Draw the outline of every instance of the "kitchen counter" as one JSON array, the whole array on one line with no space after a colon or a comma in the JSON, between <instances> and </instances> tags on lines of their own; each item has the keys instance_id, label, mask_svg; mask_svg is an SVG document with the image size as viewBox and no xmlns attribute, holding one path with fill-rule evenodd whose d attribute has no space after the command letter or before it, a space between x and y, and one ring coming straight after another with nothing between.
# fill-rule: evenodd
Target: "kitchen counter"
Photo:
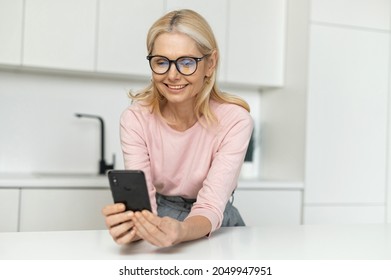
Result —
<instances>
[{"instance_id":1,"label":"kitchen counter","mask_svg":"<svg viewBox=\"0 0 391 280\"><path fill-rule=\"evenodd\" d=\"M341 260L345 259L354 260L391 260L391 224L376 224L372 225L316 225L294 226L271 226L222 228L210 237L177 245L169 248L157 248L143 241L130 245L120 246L114 243L107 230L89 231L28 232L6 233L0 233L0 260L27 260L34 259L43 260L47 259L56 260L125 260L136 259L153 260L157 259L168 260L176 259L181 260L197 259L204 260L209 259L266 260L306 260L310 259L325 260Z\"/></svg>"},{"instance_id":2,"label":"kitchen counter","mask_svg":"<svg viewBox=\"0 0 391 280\"><path fill-rule=\"evenodd\" d=\"M91 187L96 188L109 188L108 178L104 175L88 174L80 174L72 173L74 174L60 173L42 173L22 174L18 173L12 174L10 173L0 174L0 188L51 188L55 187L74 188L87 188ZM272 190L276 189L289 190L303 190L303 182L297 182L274 181L253 179L251 180L240 180L238 186L241 189L268 189Z\"/></svg>"}]
</instances>

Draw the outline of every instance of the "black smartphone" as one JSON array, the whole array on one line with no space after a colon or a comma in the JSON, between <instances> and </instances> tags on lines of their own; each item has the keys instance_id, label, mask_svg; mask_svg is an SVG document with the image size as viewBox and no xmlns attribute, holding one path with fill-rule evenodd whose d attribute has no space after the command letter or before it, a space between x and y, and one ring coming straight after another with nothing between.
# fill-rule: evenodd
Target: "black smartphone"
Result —
<instances>
[{"instance_id":1,"label":"black smartphone","mask_svg":"<svg viewBox=\"0 0 391 280\"><path fill-rule=\"evenodd\" d=\"M108 170L108 177L113 199L115 203L124 203L126 207L126 210L139 211L146 209L152 212L149 196L144 172L140 170Z\"/></svg>"}]
</instances>

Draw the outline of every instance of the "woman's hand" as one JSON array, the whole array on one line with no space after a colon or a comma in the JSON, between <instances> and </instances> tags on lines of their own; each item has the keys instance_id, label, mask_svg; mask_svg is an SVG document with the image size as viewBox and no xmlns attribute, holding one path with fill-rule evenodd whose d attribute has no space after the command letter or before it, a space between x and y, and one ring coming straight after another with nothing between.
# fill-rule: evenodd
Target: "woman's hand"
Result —
<instances>
[{"instance_id":1,"label":"woman's hand","mask_svg":"<svg viewBox=\"0 0 391 280\"><path fill-rule=\"evenodd\" d=\"M147 210L143 210L142 212L135 212L132 220L134 224L134 228L138 236L144 240L156 246L161 247L168 247L176 244L182 242L185 235L185 229L183 226L183 222L181 222L169 217L165 217L161 218Z\"/></svg>"},{"instance_id":2,"label":"woman's hand","mask_svg":"<svg viewBox=\"0 0 391 280\"><path fill-rule=\"evenodd\" d=\"M115 242L118 244L125 244L141 239L136 233L134 226L133 217L134 219L134 213L131 211L125 211L125 205L121 203L109 205L102 209L102 213L105 217L105 221L106 225L109 230L110 234Z\"/></svg>"}]
</instances>

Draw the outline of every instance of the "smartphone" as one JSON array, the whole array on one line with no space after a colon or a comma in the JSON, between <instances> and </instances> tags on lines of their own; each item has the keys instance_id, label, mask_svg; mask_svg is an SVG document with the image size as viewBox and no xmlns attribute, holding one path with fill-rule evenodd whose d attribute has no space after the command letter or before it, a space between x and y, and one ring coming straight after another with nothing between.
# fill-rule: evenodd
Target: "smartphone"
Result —
<instances>
[{"instance_id":1,"label":"smartphone","mask_svg":"<svg viewBox=\"0 0 391 280\"><path fill-rule=\"evenodd\" d=\"M115 203L121 203L125 204L126 210L136 211L140 211L146 209L152 211L144 172L140 170L108 170L108 176L110 187L112 193L113 199Z\"/></svg>"}]
</instances>

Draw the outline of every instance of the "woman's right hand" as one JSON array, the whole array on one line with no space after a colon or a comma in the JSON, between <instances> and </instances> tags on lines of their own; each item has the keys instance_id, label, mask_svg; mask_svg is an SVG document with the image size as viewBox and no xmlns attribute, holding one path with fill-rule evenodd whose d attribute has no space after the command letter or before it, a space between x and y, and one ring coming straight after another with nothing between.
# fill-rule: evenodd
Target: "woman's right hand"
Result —
<instances>
[{"instance_id":1,"label":"woman's right hand","mask_svg":"<svg viewBox=\"0 0 391 280\"><path fill-rule=\"evenodd\" d=\"M102 210L102 213L105 217L105 223L108 229L110 234L115 242L118 244L125 244L141 239L136 235L136 231L134 228L134 224L132 220L134 213L131 211L125 211L125 205L121 203L116 203L118 204L113 204L105 206Z\"/></svg>"}]
</instances>

